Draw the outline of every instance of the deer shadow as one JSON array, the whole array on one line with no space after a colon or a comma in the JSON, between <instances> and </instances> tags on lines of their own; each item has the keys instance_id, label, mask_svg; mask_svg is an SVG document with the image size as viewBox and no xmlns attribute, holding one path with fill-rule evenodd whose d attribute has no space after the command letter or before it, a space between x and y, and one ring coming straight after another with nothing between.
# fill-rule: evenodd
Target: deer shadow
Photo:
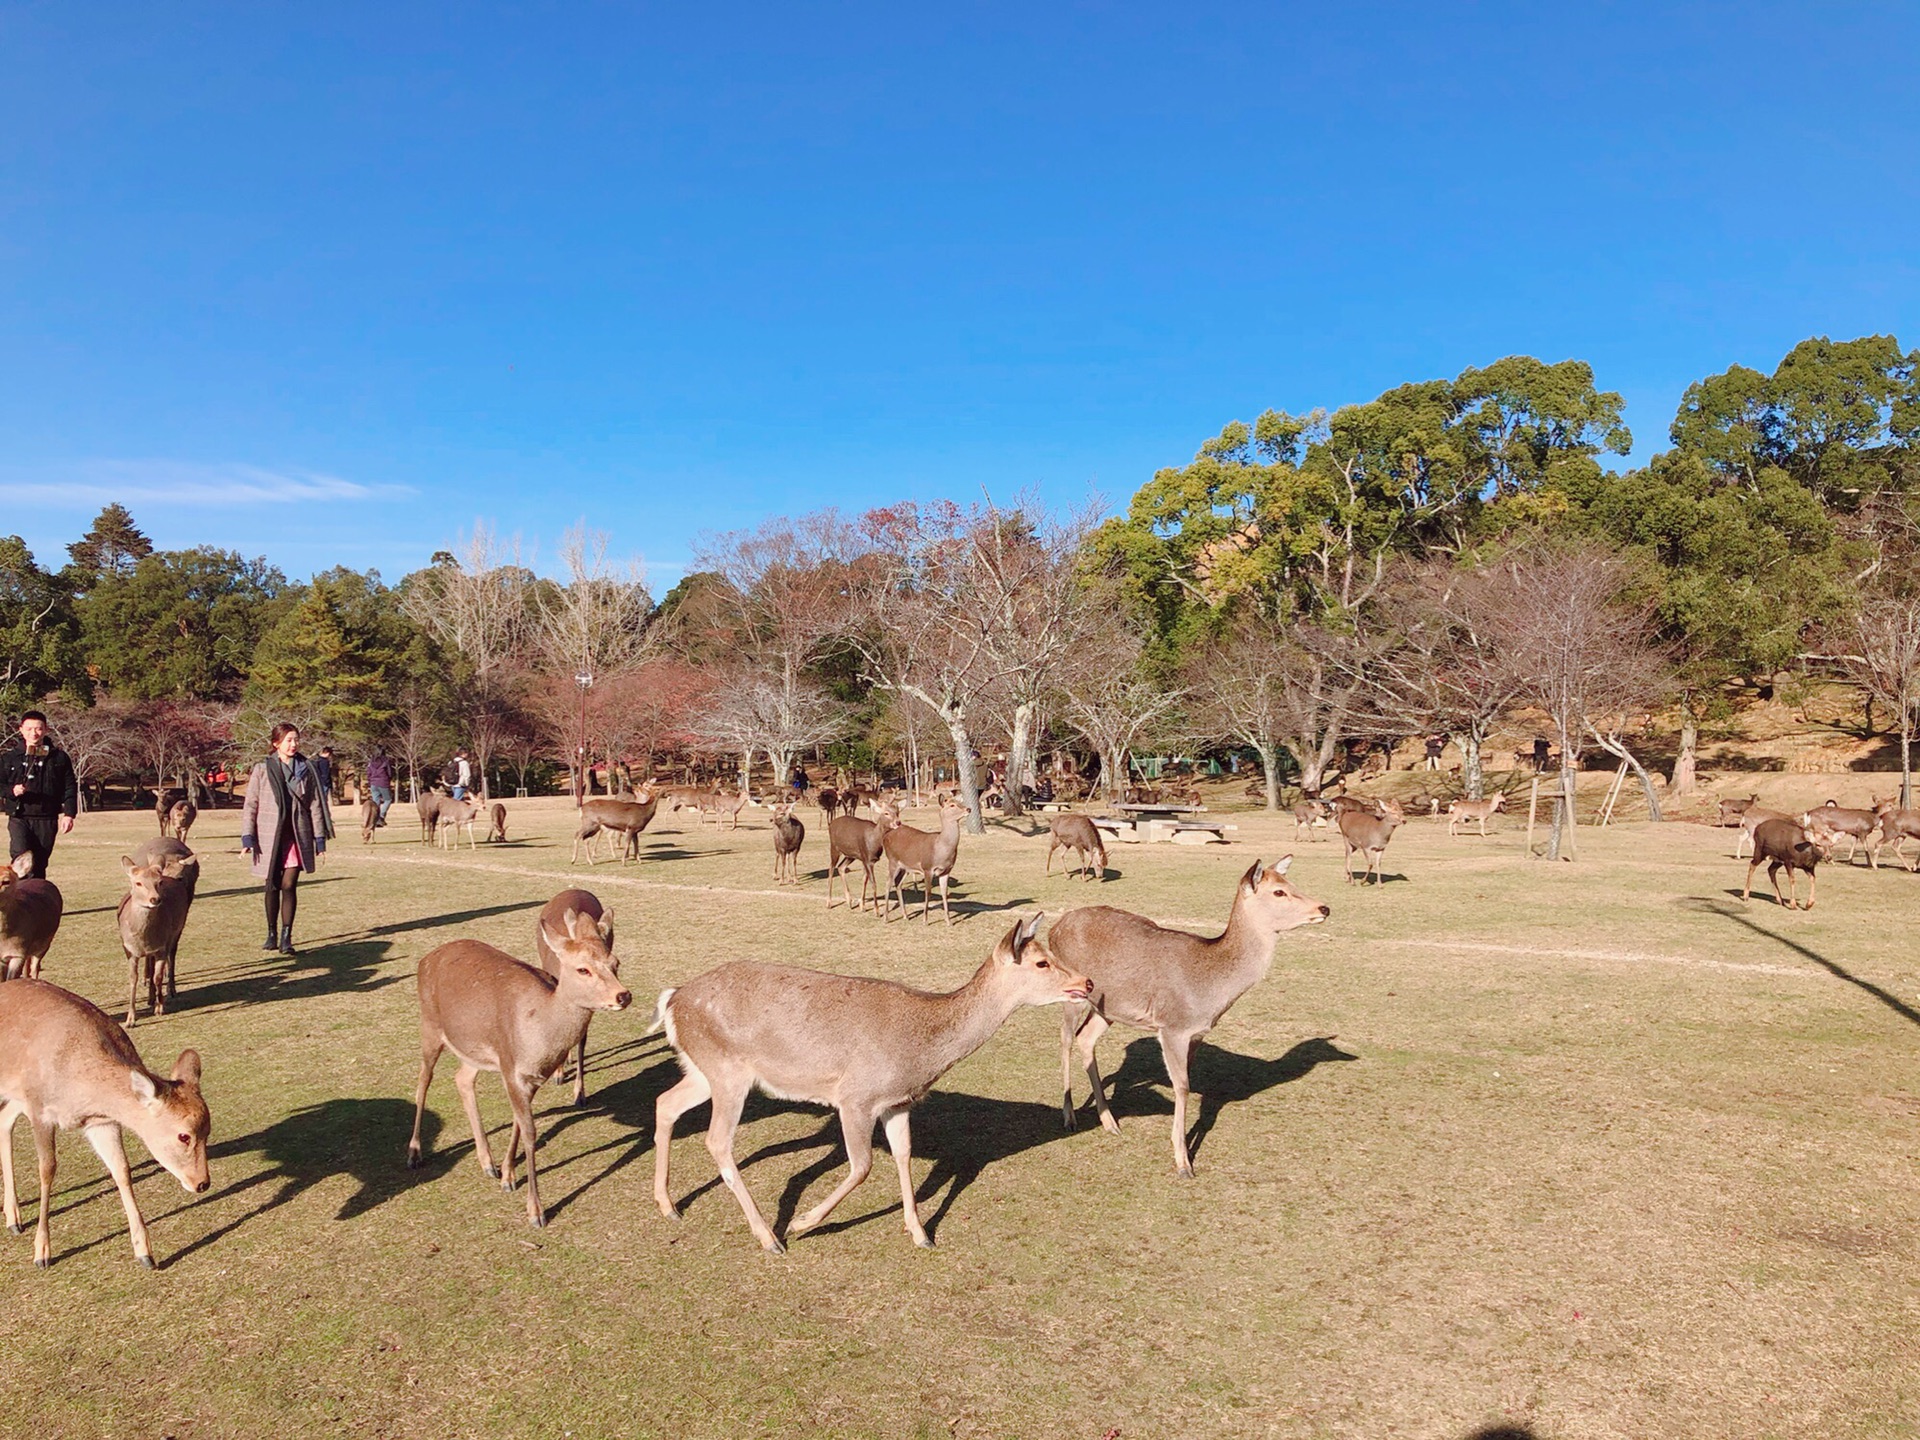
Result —
<instances>
[{"instance_id":1,"label":"deer shadow","mask_svg":"<svg viewBox=\"0 0 1920 1440\"><path fill-rule=\"evenodd\" d=\"M423 1156L419 1167L409 1171L405 1162L405 1137L411 1133L413 1105L398 1098L333 1099L302 1107L262 1130L211 1146L208 1159L213 1162L257 1154L265 1162L261 1170L218 1192L222 1198L260 1192L259 1202L237 1217L199 1237L161 1263L163 1269L228 1236L250 1222L299 1198L317 1184L345 1174L358 1186L332 1217L339 1222L362 1216L416 1184L451 1172L459 1162L459 1148L437 1153L431 1144L441 1131L441 1120L430 1110L422 1117Z\"/></svg>"},{"instance_id":2,"label":"deer shadow","mask_svg":"<svg viewBox=\"0 0 1920 1440\"><path fill-rule=\"evenodd\" d=\"M188 984L200 972L191 967L182 967L179 1008L200 1009L304 999L339 993L372 993L402 980L402 974L379 974L391 945L385 940L335 941L303 949L292 959L275 955L241 961L214 971L211 983Z\"/></svg>"},{"instance_id":3,"label":"deer shadow","mask_svg":"<svg viewBox=\"0 0 1920 1440\"><path fill-rule=\"evenodd\" d=\"M1189 1053L1190 1100L1197 1102L1197 1114L1186 1137L1190 1154L1196 1154L1227 1105L1245 1101L1276 1087L1305 1077L1321 1064L1358 1061L1359 1055L1339 1049L1332 1036L1302 1040L1271 1061L1196 1041ZM1142 1037L1129 1042L1119 1067L1107 1080L1109 1106L1116 1115L1172 1115L1172 1098L1160 1092L1170 1084L1156 1038Z\"/></svg>"}]
</instances>

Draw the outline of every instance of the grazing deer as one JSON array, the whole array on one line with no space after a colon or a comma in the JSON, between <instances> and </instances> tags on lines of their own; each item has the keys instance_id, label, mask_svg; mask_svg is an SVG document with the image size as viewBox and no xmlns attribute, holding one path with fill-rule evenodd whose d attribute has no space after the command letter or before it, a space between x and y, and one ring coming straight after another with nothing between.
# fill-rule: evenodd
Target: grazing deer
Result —
<instances>
[{"instance_id":1,"label":"grazing deer","mask_svg":"<svg viewBox=\"0 0 1920 1440\"><path fill-rule=\"evenodd\" d=\"M838 1111L850 1166L848 1175L823 1201L788 1225L788 1240L816 1228L870 1172L874 1125L883 1125L900 1177L905 1227L917 1246L933 1245L919 1218L911 1174L910 1110L947 1071L980 1048L1019 1007L1085 1000L1089 984L1033 937L1040 916L1015 924L969 981L953 992L935 995L886 980L838 975L748 961L732 961L661 994L656 1017L676 1052L685 1077L656 1100L654 1198L665 1217L680 1218L669 1191L669 1160L675 1122L701 1102L712 1101L706 1145L762 1248L779 1255L784 1248L757 1208L736 1166L732 1144L746 1099L755 1087L779 1097L833 1106Z\"/></svg>"},{"instance_id":2,"label":"grazing deer","mask_svg":"<svg viewBox=\"0 0 1920 1440\"><path fill-rule=\"evenodd\" d=\"M939 881L946 924L952 924L948 894L950 874L957 857L960 839L960 824L969 812L953 795L941 795L939 806L941 829L935 834L901 824L888 828L882 838L888 862L888 884L883 918L890 920L894 894L899 891L903 918L906 914L903 879L910 871L919 875L923 896L923 922L930 923L930 898L934 880Z\"/></svg>"},{"instance_id":3,"label":"grazing deer","mask_svg":"<svg viewBox=\"0 0 1920 1440\"><path fill-rule=\"evenodd\" d=\"M639 836L653 820L659 800L649 791L642 791L632 800L598 798L585 801L581 809L581 822L575 837L571 863L577 863L581 842L588 842L589 864L596 864L592 840L604 831L611 841L616 835L622 838L622 863L637 859Z\"/></svg>"},{"instance_id":4,"label":"grazing deer","mask_svg":"<svg viewBox=\"0 0 1920 1440\"><path fill-rule=\"evenodd\" d=\"M1186 1177L1194 1173L1187 1144L1188 1065L1192 1045L1217 1025L1229 1007L1269 973L1279 933L1327 919L1330 908L1295 889L1286 879L1293 858L1286 855L1269 868L1256 861L1239 881L1225 931L1211 940L1167 928L1129 912L1103 906L1072 910L1053 926L1048 943L1063 965L1089 975L1090 1002L1084 1014L1072 1008L1062 1016L1063 1119L1069 1131L1075 1127L1072 1087L1076 1056L1089 1081L1102 1126L1117 1135L1119 1127L1109 1108L1095 1053L1099 1040L1115 1021L1156 1032L1174 1093L1172 1144L1176 1172Z\"/></svg>"},{"instance_id":5,"label":"grazing deer","mask_svg":"<svg viewBox=\"0 0 1920 1440\"><path fill-rule=\"evenodd\" d=\"M1317 828L1331 823L1333 808L1326 802L1311 798L1304 798L1291 807L1296 826L1296 842L1303 838L1310 842L1321 838L1313 832Z\"/></svg>"},{"instance_id":6,"label":"grazing deer","mask_svg":"<svg viewBox=\"0 0 1920 1440\"><path fill-rule=\"evenodd\" d=\"M527 1160L527 1219L536 1228L545 1227L545 1213L538 1196L532 1099L536 1090L581 1043L592 1012L625 1009L632 997L620 981L598 922L576 910L567 910L558 924L540 923L541 940L554 952L557 979L479 941L456 939L424 955L418 969L422 1055L414 1125L407 1152L408 1168L417 1167L421 1154L420 1129L427 1094L441 1051L451 1049L460 1063L454 1080L466 1111L483 1173L512 1191L516 1156L524 1140ZM500 1073L515 1117L503 1165L496 1172L479 1111L474 1083L481 1072Z\"/></svg>"},{"instance_id":7,"label":"grazing deer","mask_svg":"<svg viewBox=\"0 0 1920 1440\"><path fill-rule=\"evenodd\" d=\"M1108 860L1103 837L1098 827L1087 817L1076 814L1059 813L1050 816L1048 822L1049 840L1046 859L1046 875L1051 875L1051 862L1056 850L1064 848L1077 854L1080 877L1089 880L1097 878L1104 883ZM1094 873L1096 859L1098 874Z\"/></svg>"},{"instance_id":8,"label":"grazing deer","mask_svg":"<svg viewBox=\"0 0 1920 1440\"><path fill-rule=\"evenodd\" d=\"M1794 909L1794 904L1780 894L1777 876L1783 866L1789 872L1789 893L1797 902L1797 873L1804 870L1809 875L1809 897L1803 909L1813 909L1817 864L1831 858L1832 846L1829 840L1808 832L1802 824L1789 819L1781 818L1761 821L1752 832L1754 851L1748 870L1742 899L1750 901L1753 875L1762 863L1768 864L1768 877L1781 906Z\"/></svg>"},{"instance_id":9,"label":"grazing deer","mask_svg":"<svg viewBox=\"0 0 1920 1440\"><path fill-rule=\"evenodd\" d=\"M1862 842L1866 842L1870 868L1877 868L1877 846L1872 843L1872 836L1880 826L1880 816L1873 810L1840 807L1835 800L1829 799L1825 804L1808 812L1799 819L1804 829L1831 837L1830 843L1842 837L1848 841L1849 851L1846 863L1851 865Z\"/></svg>"},{"instance_id":10,"label":"grazing deer","mask_svg":"<svg viewBox=\"0 0 1920 1440\"><path fill-rule=\"evenodd\" d=\"M1904 808L1899 806L1894 796L1884 800L1875 798L1874 812L1879 821L1881 836L1875 843L1876 852L1881 844L1892 843L1895 857L1912 872L1920 862L1908 862L1902 851L1904 840L1909 838L1920 839L1920 809Z\"/></svg>"},{"instance_id":11,"label":"grazing deer","mask_svg":"<svg viewBox=\"0 0 1920 1440\"><path fill-rule=\"evenodd\" d=\"M491 823L488 839L490 843L499 843L503 844L507 842L507 828L508 812L504 803L496 802L491 805L490 817Z\"/></svg>"},{"instance_id":12,"label":"grazing deer","mask_svg":"<svg viewBox=\"0 0 1920 1440\"><path fill-rule=\"evenodd\" d=\"M200 1090L201 1060L193 1049L182 1050L168 1079L147 1069L124 1030L96 1006L50 983L26 980L0 986L0 1177L4 1183L4 1219L13 1234L22 1230L14 1169L12 1134L14 1123L24 1116L32 1129L37 1154L40 1202L34 1241L35 1265L51 1264L50 1230L57 1130L80 1127L114 1180L126 1215L134 1256L143 1267L154 1268L148 1232L133 1192L122 1130L130 1129L189 1194L204 1194L210 1186L207 1151L210 1117Z\"/></svg>"},{"instance_id":13,"label":"grazing deer","mask_svg":"<svg viewBox=\"0 0 1920 1440\"><path fill-rule=\"evenodd\" d=\"M8 866L0 867L0 961L4 961L4 978L9 981L24 976L38 980L43 961L59 929L63 913L62 892L49 880L28 878L32 865L32 855L25 851Z\"/></svg>"},{"instance_id":14,"label":"grazing deer","mask_svg":"<svg viewBox=\"0 0 1920 1440\"><path fill-rule=\"evenodd\" d=\"M840 879L849 909L854 906L846 873L856 861L863 867L863 887L859 907L864 912L871 896L874 912L880 914L880 897L874 869L884 853L884 836L888 830L899 824L897 815L888 807L878 807L876 822L849 816L838 816L829 823L828 835L830 855L827 894L827 909L833 908L833 888L836 877Z\"/></svg>"},{"instance_id":15,"label":"grazing deer","mask_svg":"<svg viewBox=\"0 0 1920 1440\"><path fill-rule=\"evenodd\" d=\"M540 968L557 982L561 977L562 958L546 938L548 928L563 934L568 932L567 912L571 910L587 918L598 932L606 948L608 966L617 977L620 963L612 950L614 939L613 918L594 894L583 889L571 888L560 892L546 903L536 920L535 936ZM590 1016L581 1022L580 1034L575 1049L575 1080L572 1104L578 1106L584 1103L586 1095L585 1048ZM549 1078L557 1082L563 1076L565 1056Z\"/></svg>"},{"instance_id":16,"label":"grazing deer","mask_svg":"<svg viewBox=\"0 0 1920 1440\"><path fill-rule=\"evenodd\" d=\"M1752 807L1757 804L1758 798L1757 793L1745 798L1723 799L1718 804L1717 825L1724 828L1740 824L1742 819Z\"/></svg>"},{"instance_id":17,"label":"grazing deer","mask_svg":"<svg viewBox=\"0 0 1920 1440\"><path fill-rule=\"evenodd\" d=\"M1743 858L1742 846L1752 847L1755 828L1769 820L1794 820L1794 817L1784 812L1753 804L1741 813L1739 823L1740 833L1736 840L1735 858Z\"/></svg>"},{"instance_id":18,"label":"grazing deer","mask_svg":"<svg viewBox=\"0 0 1920 1440\"><path fill-rule=\"evenodd\" d=\"M802 822L792 816L792 804L781 804L775 807L773 819L774 877L776 884L798 884L797 866L798 858L805 836L805 828Z\"/></svg>"},{"instance_id":19,"label":"grazing deer","mask_svg":"<svg viewBox=\"0 0 1920 1440\"><path fill-rule=\"evenodd\" d=\"M120 900L117 912L118 934L130 968L129 1000L124 1024L135 1024L139 983L145 975L149 1008L155 1016L164 1014L167 1002L174 995L173 971L179 943L194 896L194 886L184 878L185 864L177 859L147 865L129 856L120 857L129 882L129 893ZM192 869L197 878L197 860Z\"/></svg>"},{"instance_id":20,"label":"grazing deer","mask_svg":"<svg viewBox=\"0 0 1920 1440\"><path fill-rule=\"evenodd\" d=\"M1406 819L1403 809L1393 800L1381 801L1377 811L1350 808L1339 814L1337 823L1346 846L1345 857L1347 880L1353 881L1352 860L1356 853L1363 854L1367 862L1362 884L1369 875L1375 884L1381 883L1379 865L1391 835Z\"/></svg>"},{"instance_id":21,"label":"grazing deer","mask_svg":"<svg viewBox=\"0 0 1920 1440\"><path fill-rule=\"evenodd\" d=\"M1449 838L1454 838L1457 833L1456 827L1461 822L1478 822L1481 836L1487 836L1486 822L1492 815L1503 811L1507 797L1506 792L1500 792L1490 797L1474 800L1460 798L1452 800L1447 806Z\"/></svg>"}]
</instances>

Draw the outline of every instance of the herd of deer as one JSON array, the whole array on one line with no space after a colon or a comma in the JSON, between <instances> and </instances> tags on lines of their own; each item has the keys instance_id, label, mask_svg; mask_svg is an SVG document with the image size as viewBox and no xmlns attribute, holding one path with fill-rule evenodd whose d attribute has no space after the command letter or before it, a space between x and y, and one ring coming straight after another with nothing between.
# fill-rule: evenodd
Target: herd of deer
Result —
<instances>
[{"instance_id":1,"label":"herd of deer","mask_svg":"<svg viewBox=\"0 0 1920 1440\"><path fill-rule=\"evenodd\" d=\"M1877 869L1881 846L1892 844L1894 855L1910 872L1920 868L1920 854L1910 861L1901 848L1906 839L1920 840L1920 809L1901 807L1896 797L1874 798L1870 809L1842 807L1833 798L1814 808L1794 813L1759 806L1757 795L1719 802L1719 825L1739 828L1734 855L1740 859L1744 847L1749 847L1750 862L1742 895L1749 900L1754 874L1763 863L1768 866L1768 879L1781 906L1798 907L1797 882L1799 873L1808 875L1809 895L1802 909L1813 908L1817 866L1831 859L1841 840L1848 842L1848 865L1864 844L1870 868ZM1779 872L1786 870L1789 884L1787 895L1780 894Z\"/></svg>"}]
</instances>

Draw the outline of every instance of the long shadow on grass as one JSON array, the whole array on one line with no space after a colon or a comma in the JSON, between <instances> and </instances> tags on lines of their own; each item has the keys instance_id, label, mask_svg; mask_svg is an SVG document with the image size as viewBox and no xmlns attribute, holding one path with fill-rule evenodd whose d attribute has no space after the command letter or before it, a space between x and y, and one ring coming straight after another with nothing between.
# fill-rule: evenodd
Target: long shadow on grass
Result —
<instances>
[{"instance_id":1,"label":"long shadow on grass","mask_svg":"<svg viewBox=\"0 0 1920 1440\"><path fill-rule=\"evenodd\" d=\"M1812 961L1836 977L1860 989L1912 1024L1920 1026L1920 1013L1877 984L1855 975L1839 964L1800 942L1779 933L1757 922L1741 910L1723 901L1701 897L1693 897L1682 902L1687 907L1721 916L1757 934L1764 936Z\"/></svg>"},{"instance_id":2,"label":"long shadow on grass","mask_svg":"<svg viewBox=\"0 0 1920 1440\"><path fill-rule=\"evenodd\" d=\"M260 884L210 891L202 890L195 893L195 902L201 904L209 900L243 895L258 898L261 893ZM87 908L64 910L64 919L70 919L85 915L116 913L120 902L116 900L113 904ZM337 883L346 877L336 876L304 878L300 886L303 891L322 884Z\"/></svg>"},{"instance_id":3,"label":"long shadow on grass","mask_svg":"<svg viewBox=\"0 0 1920 1440\"><path fill-rule=\"evenodd\" d=\"M1188 1134L1189 1152L1196 1155L1226 1105L1248 1100L1272 1088L1301 1079L1322 1063L1355 1061L1361 1057L1338 1048L1330 1036L1303 1040L1272 1061L1244 1055L1204 1043L1195 1043L1189 1055L1189 1078L1199 1113ZM1118 1071L1108 1078L1109 1105L1119 1119L1126 1114L1172 1115L1172 1099L1159 1093L1169 1083L1157 1040L1144 1036L1129 1043Z\"/></svg>"},{"instance_id":4,"label":"long shadow on grass","mask_svg":"<svg viewBox=\"0 0 1920 1440\"><path fill-rule=\"evenodd\" d=\"M291 959L275 955L240 962L213 972L213 983L197 983L194 970L182 970L181 1009L196 1009L244 1004L252 1005L281 1000L298 1000L339 993L371 993L406 978L399 974L381 975L379 971L386 961L390 943L383 940L339 941L304 949Z\"/></svg>"},{"instance_id":5,"label":"long shadow on grass","mask_svg":"<svg viewBox=\"0 0 1920 1440\"><path fill-rule=\"evenodd\" d=\"M219 1241L251 1221L294 1200L319 1183L346 1174L358 1185L333 1217L341 1222L362 1215L407 1189L454 1170L462 1157L460 1149L442 1153L433 1147L442 1123L430 1108L422 1122L423 1156L419 1167L410 1171L405 1164L405 1140L412 1130L413 1105L397 1098L329 1100L305 1107L258 1132L216 1144L208 1149L217 1184L220 1164L243 1156L260 1155L265 1166L241 1181L216 1192L222 1200L260 1190L260 1198L245 1213L190 1243L163 1263L168 1265Z\"/></svg>"}]
</instances>

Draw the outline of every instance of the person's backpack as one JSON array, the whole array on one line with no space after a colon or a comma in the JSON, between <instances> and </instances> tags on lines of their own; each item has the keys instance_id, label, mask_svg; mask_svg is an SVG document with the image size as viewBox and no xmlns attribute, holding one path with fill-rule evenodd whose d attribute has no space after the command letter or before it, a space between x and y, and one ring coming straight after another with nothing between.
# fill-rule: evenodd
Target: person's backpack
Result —
<instances>
[{"instance_id":1,"label":"person's backpack","mask_svg":"<svg viewBox=\"0 0 1920 1440\"><path fill-rule=\"evenodd\" d=\"M452 786L458 782L459 774L457 763L451 760L443 766L440 777L445 784Z\"/></svg>"}]
</instances>

